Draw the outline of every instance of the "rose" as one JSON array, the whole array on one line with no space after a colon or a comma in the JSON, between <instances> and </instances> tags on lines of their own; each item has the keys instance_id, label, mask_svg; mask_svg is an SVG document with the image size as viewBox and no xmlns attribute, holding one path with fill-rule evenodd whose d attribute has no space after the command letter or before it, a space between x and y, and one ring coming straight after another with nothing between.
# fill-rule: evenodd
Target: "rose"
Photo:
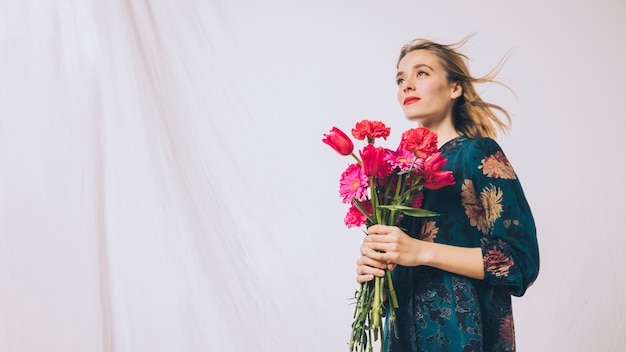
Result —
<instances>
[{"instance_id":1,"label":"rose","mask_svg":"<svg viewBox=\"0 0 626 352\"><path fill-rule=\"evenodd\" d=\"M352 154L354 147L353 143L349 137L345 133L339 129L334 126L329 133L324 135L323 142L330 146L336 151L340 154L345 156Z\"/></svg>"},{"instance_id":2,"label":"rose","mask_svg":"<svg viewBox=\"0 0 626 352\"><path fill-rule=\"evenodd\" d=\"M438 151L437 144L437 134L423 127L420 127L412 129L403 132L400 147L414 153L419 157L424 159Z\"/></svg>"}]
</instances>

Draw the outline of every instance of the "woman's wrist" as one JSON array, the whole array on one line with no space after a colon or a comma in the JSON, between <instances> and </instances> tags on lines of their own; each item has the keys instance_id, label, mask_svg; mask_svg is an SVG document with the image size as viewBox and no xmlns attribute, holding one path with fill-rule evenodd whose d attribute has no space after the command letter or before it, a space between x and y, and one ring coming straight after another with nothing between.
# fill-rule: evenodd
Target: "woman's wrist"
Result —
<instances>
[{"instance_id":1,"label":"woman's wrist","mask_svg":"<svg viewBox=\"0 0 626 352\"><path fill-rule=\"evenodd\" d=\"M417 252L417 264L415 265L420 265L433 266L436 249L436 243L423 241L416 239L418 241L419 249Z\"/></svg>"},{"instance_id":2,"label":"woman's wrist","mask_svg":"<svg viewBox=\"0 0 626 352\"><path fill-rule=\"evenodd\" d=\"M484 279L484 271L481 248L473 248L461 247L431 242L420 241L420 246L417 252L417 265L426 265L457 274L466 276L477 279Z\"/></svg>"}]
</instances>

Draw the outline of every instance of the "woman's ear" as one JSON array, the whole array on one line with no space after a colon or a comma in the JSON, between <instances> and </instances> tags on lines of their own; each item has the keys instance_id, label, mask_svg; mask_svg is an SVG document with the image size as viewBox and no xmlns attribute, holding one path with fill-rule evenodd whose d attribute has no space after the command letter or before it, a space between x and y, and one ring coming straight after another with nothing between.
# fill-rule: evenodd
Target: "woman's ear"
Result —
<instances>
[{"instance_id":1,"label":"woman's ear","mask_svg":"<svg viewBox=\"0 0 626 352\"><path fill-rule=\"evenodd\" d=\"M454 82L453 84L452 82L451 99L455 99L459 98L462 95L463 91L462 85L458 82Z\"/></svg>"}]
</instances>

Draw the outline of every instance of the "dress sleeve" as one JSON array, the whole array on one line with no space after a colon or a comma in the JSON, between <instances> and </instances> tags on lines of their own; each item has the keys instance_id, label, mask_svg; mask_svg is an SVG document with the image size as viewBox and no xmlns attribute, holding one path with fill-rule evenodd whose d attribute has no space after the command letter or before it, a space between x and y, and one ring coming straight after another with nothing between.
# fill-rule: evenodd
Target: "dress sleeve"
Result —
<instances>
[{"instance_id":1,"label":"dress sleeve","mask_svg":"<svg viewBox=\"0 0 626 352\"><path fill-rule=\"evenodd\" d=\"M463 204L472 225L482 232L481 246L485 273L485 281L492 285L501 287L511 295L522 296L526 290L537 278L539 269L539 254L534 219L520 183L514 170L498 144L493 139L485 138L476 141L468 152L467 166L470 177L464 180L462 187Z\"/></svg>"}]
</instances>

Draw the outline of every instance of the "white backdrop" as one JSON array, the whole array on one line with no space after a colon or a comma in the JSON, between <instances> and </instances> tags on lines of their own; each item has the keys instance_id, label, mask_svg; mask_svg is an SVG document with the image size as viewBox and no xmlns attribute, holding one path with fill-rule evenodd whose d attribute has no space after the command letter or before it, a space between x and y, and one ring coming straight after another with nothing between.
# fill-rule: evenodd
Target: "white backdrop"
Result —
<instances>
[{"instance_id":1,"label":"white backdrop","mask_svg":"<svg viewBox=\"0 0 626 352\"><path fill-rule=\"evenodd\" d=\"M626 4L623 0L579 1L347 1L269 0L265 1L0 0L0 351L346 351L352 312L350 298L356 288L354 268L362 233L346 229L342 223L345 210L337 195L338 177L348 162L321 142L322 135L334 125L348 131L361 118L381 120L393 128L389 146L394 146L402 130L415 126L404 120L395 100L394 68L400 45L418 36L449 43L476 33L466 48L474 75L485 74L510 48L515 51L499 77L515 91L516 96L497 86L481 88L485 98L509 109L514 114L512 132L499 140L520 176L536 218L542 263L539 279L525 296L514 301L519 351L618 351L626 346L626 261L624 137L626 115L622 107L626 94Z\"/></svg>"}]
</instances>

